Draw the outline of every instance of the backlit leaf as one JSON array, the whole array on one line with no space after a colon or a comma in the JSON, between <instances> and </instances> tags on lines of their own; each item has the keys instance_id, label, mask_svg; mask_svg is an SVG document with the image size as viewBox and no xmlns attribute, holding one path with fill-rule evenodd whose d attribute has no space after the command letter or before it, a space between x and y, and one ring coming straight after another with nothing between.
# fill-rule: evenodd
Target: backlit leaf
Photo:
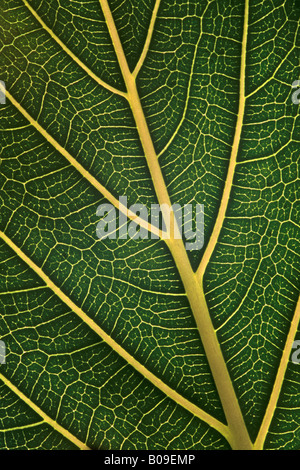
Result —
<instances>
[{"instance_id":1,"label":"backlit leaf","mask_svg":"<svg viewBox=\"0 0 300 470\"><path fill-rule=\"evenodd\" d=\"M0 134L1 138L0 193L0 334L2 357L0 368L0 449L300 449L300 366L297 356L300 311L299 294L299 106L296 86L299 75L299 3L295 0L210 0L88 0L7 0L0 5ZM134 218L118 200L127 197L127 207L142 203L150 213L152 204L204 205L204 245L194 250L187 249L186 240L149 236L156 228L138 219L149 235L144 239L98 238L96 231L100 218L96 211L102 203L116 207L117 226L124 214Z\"/></svg>"}]
</instances>

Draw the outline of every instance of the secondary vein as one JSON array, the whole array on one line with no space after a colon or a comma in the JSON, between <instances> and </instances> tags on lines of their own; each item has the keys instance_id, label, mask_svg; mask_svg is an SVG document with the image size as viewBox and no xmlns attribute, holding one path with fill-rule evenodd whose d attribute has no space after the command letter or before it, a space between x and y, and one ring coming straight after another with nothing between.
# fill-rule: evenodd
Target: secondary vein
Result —
<instances>
[{"instance_id":1,"label":"secondary vein","mask_svg":"<svg viewBox=\"0 0 300 470\"><path fill-rule=\"evenodd\" d=\"M281 359L280 363L267 408L257 437L254 445L254 449L258 450L262 450L264 442L270 426L278 401L282 387L292 348L293 343L298 327L300 320L300 295L299 295L294 314Z\"/></svg>"},{"instance_id":2,"label":"secondary vein","mask_svg":"<svg viewBox=\"0 0 300 470\"><path fill-rule=\"evenodd\" d=\"M245 111L245 89L246 67L246 56L247 46L248 28L249 6L249 0L245 0L245 10L244 17L243 36L241 50L240 80L239 93L239 99L238 112L235 133L230 157L228 170L222 197L217 217L209 241L197 270L197 276L200 281L203 277L210 259L213 253L220 235L221 230L223 226L231 192L236 165L242 130Z\"/></svg>"},{"instance_id":3,"label":"secondary vein","mask_svg":"<svg viewBox=\"0 0 300 470\"><path fill-rule=\"evenodd\" d=\"M154 28L157 17L158 10L161 2L161 0L156 0L151 19L150 24L148 29L148 33L146 39L142 53L136 66L133 72L133 76L136 78L141 68L144 63L146 57L149 50L150 45L154 30Z\"/></svg>"},{"instance_id":4,"label":"secondary vein","mask_svg":"<svg viewBox=\"0 0 300 470\"><path fill-rule=\"evenodd\" d=\"M46 414L43 410L39 407L29 398L22 392L9 380L2 374L0 372L0 380L2 380L7 387L11 390L24 402L32 409L42 418L44 422L48 424L54 429L82 450L90 450L90 448L84 443L66 429L60 425ZM42 423L36 423L37 426Z\"/></svg>"},{"instance_id":5,"label":"secondary vein","mask_svg":"<svg viewBox=\"0 0 300 470\"><path fill-rule=\"evenodd\" d=\"M91 184L115 207L133 221L150 232L162 238L166 235L163 231L154 226L138 216L127 208L115 197L94 177L63 147L25 110L11 94L9 91L5 90L0 81L0 89L12 103L35 128L57 151L61 153L78 172Z\"/></svg>"},{"instance_id":6,"label":"secondary vein","mask_svg":"<svg viewBox=\"0 0 300 470\"><path fill-rule=\"evenodd\" d=\"M0 231L0 236L11 249L43 280L48 288L49 288L86 324L121 357L156 387L178 404L186 409L191 413L206 422L222 434L226 439L228 435L228 427L212 416L185 398L162 381L139 362L112 338L62 291L45 273L42 269L33 262L7 235Z\"/></svg>"},{"instance_id":7,"label":"secondary vein","mask_svg":"<svg viewBox=\"0 0 300 470\"><path fill-rule=\"evenodd\" d=\"M99 77L88 67L70 50L46 24L28 2L27 0L22 0L25 5L35 18L48 33L56 42L72 59L75 62L93 79L100 85L106 89L127 99L126 93L110 85Z\"/></svg>"}]
</instances>

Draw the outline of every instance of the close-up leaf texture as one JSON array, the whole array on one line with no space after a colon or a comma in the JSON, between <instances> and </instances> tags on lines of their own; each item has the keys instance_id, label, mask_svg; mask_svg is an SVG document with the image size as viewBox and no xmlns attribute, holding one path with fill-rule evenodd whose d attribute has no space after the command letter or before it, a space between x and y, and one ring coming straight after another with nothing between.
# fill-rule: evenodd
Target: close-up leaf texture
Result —
<instances>
[{"instance_id":1,"label":"close-up leaf texture","mask_svg":"<svg viewBox=\"0 0 300 470\"><path fill-rule=\"evenodd\" d=\"M0 365L0 449L57 450L81 449L148 450L300 450L300 361L291 360L300 336L299 268L300 212L299 160L300 124L299 101L295 81L300 87L300 2L293 0L3 0L0 6L0 115L0 339L6 354ZM153 237L98 237L96 229L100 219L96 209L102 204L111 204L127 226L135 219L151 231L156 228L128 207L141 203L150 212L152 204L204 205L204 246L188 251L183 239L173 236L178 223L172 215L169 238L161 231ZM120 196L127 197L127 208L119 202Z\"/></svg>"}]
</instances>

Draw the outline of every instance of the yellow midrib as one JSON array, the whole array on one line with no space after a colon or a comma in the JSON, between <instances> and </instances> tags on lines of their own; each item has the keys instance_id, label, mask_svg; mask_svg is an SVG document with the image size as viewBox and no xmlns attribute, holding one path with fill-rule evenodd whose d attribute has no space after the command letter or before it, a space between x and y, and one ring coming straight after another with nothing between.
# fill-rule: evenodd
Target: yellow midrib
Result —
<instances>
[{"instance_id":1,"label":"yellow midrib","mask_svg":"<svg viewBox=\"0 0 300 470\"><path fill-rule=\"evenodd\" d=\"M231 380L208 310L203 292L202 281L195 276L185 249L182 239L175 240L174 233L179 230L173 213L170 236L166 242L171 252L183 283L199 332L211 370L213 375L228 424L229 432L228 440L234 449L251 449L252 445ZM135 77L131 74L111 11L107 0L99 0L114 47L115 51L127 89L128 100L132 111L151 176L156 194L160 205L167 204L170 208L171 202L151 136L141 103L136 84ZM245 45L247 41L248 11L248 0L246 4L242 50L245 55ZM238 146L238 137L236 136L234 145ZM239 117L238 126L242 124L242 118Z\"/></svg>"},{"instance_id":2,"label":"yellow midrib","mask_svg":"<svg viewBox=\"0 0 300 470\"><path fill-rule=\"evenodd\" d=\"M183 397L174 390L169 387L130 355L109 336L78 307L46 276L40 268L36 265L2 232L0 235L16 253L34 269L52 290L87 324L108 344L122 357L152 383L174 401L184 407L194 415L200 418L219 431L223 436L228 437L228 427ZM91 175L46 131L42 127L39 123L32 118L29 114L14 98L7 90L5 95L12 103L47 140L52 145L95 187L116 207L120 210L124 209L115 198ZM155 181L159 175L161 182L162 188L160 200L170 205L170 200L164 184L161 172L159 167L156 163L157 158L151 138L147 137L147 146L151 148L152 163L154 168L152 176ZM121 51L121 55L120 64L122 72L125 70L126 76L131 78L126 83L132 92L136 93L134 86L134 80L129 70L119 37L115 30L110 31L114 45ZM146 224L143 220L127 211L127 216L162 238L167 235L148 224ZM143 129L147 128L147 124L145 120L143 112L140 106L138 120ZM113 21L108 4L105 0L101 1L106 15ZM136 95L137 102L140 104L138 95ZM171 227L174 222L174 218L171 222Z\"/></svg>"}]
</instances>

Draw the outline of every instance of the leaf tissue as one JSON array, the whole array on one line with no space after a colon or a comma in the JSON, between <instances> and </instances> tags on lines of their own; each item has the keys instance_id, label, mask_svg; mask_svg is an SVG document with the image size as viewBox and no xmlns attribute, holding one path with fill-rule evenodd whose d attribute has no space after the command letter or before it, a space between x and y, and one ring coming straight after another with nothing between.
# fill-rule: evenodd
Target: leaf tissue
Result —
<instances>
[{"instance_id":1,"label":"leaf tissue","mask_svg":"<svg viewBox=\"0 0 300 470\"><path fill-rule=\"evenodd\" d=\"M300 130L299 97L299 30L300 6L298 0L50 0L5 0L0 7L0 342L0 449L113 449L117 450L300 449L299 152ZM157 206L170 209L159 214L161 224L146 216ZM190 208L188 231L186 220L176 216L175 208ZM189 242L198 230L198 217L202 228L198 246Z\"/></svg>"}]
</instances>

